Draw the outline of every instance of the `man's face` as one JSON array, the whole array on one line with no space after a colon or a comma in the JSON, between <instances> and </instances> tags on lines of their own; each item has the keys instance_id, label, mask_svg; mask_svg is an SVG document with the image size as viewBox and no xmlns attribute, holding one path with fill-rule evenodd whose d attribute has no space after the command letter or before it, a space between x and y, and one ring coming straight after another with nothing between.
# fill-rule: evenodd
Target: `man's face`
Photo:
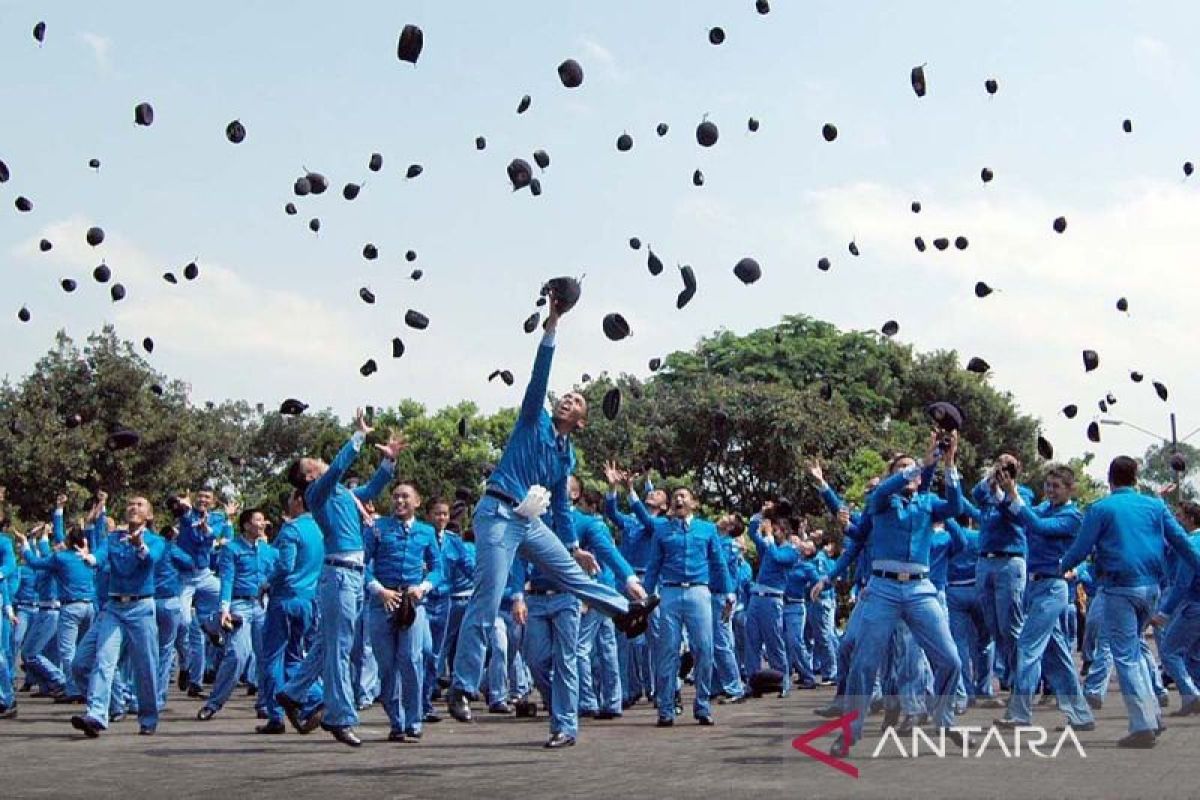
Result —
<instances>
[{"instance_id":1,"label":"man's face","mask_svg":"<svg viewBox=\"0 0 1200 800\"><path fill-rule=\"evenodd\" d=\"M553 410L553 419L556 424L565 424L571 432L582 428L586 422L587 416L587 401L580 393L570 392L559 398Z\"/></svg>"},{"instance_id":2,"label":"man's face","mask_svg":"<svg viewBox=\"0 0 1200 800\"><path fill-rule=\"evenodd\" d=\"M197 495L195 506L198 511L206 511L213 507L214 501L214 493L209 490L201 490Z\"/></svg>"},{"instance_id":3,"label":"man's face","mask_svg":"<svg viewBox=\"0 0 1200 800\"><path fill-rule=\"evenodd\" d=\"M1043 486L1045 495L1052 505L1060 505L1069 501L1071 496L1071 490L1061 479L1052 477L1046 479Z\"/></svg>"},{"instance_id":4,"label":"man's face","mask_svg":"<svg viewBox=\"0 0 1200 800\"><path fill-rule=\"evenodd\" d=\"M646 499L646 506L653 512L661 512L667 509L668 503L668 496L665 490L659 489L655 489L649 493Z\"/></svg>"},{"instance_id":5,"label":"man's face","mask_svg":"<svg viewBox=\"0 0 1200 800\"><path fill-rule=\"evenodd\" d=\"M300 462L301 472L306 482L310 483L314 481L326 472L328 467L323 460L312 458L302 458Z\"/></svg>"},{"instance_id":6,"label":"man's face","mask_svg":"<svg viewBox=\"0 0 1200 800\"><path fill-rule=\"evenodd\" d=\"M572 503L575 504L579 501L582 491L582 487L579 480L576 476L572 475L568 477L568 487L569 497Z\"/></svg>"},{"instance_id":7,"label":"man's face","mask_svg":"<svg viewBox=\"0 0 1200 800\"><path fill-rule=\"evenodd\" d=\"M125 520L127 525L132 528L136 528L146 524L152 519L152 514L149 502L143 497L133 497L127 503L125 514Z\"/></svg>"},{"instance_id":8,"label":"man's face","mask_svg":"<svg viewBox=\"0 0 1200 800\"><path fill-rule=\"evenodd\" d=\"M392 491L393 512L396 517L406 520L413 516L420 502L420 498L412 487L405 484L400 484Z\"/></svg>"},{"instance_id":9,"label":"man's face","mask_svg":"<svg viewBox=\"0 0 1200 800\"><path fill-rule=\"evenodd\" d=\"M674 515L681 518L691 516L694 512L696 505L695 499L689 489L683 488L679 488L673 493L671 499L671 508Z\"/></svg>"},{"instance_id":10,"label":"man's face","mask_svg":"<svg viewBox=\"0 0 1200 800\"><path fill-rule=\"evenodd\" d=\"M266 517L260 512L255 512L245 524L243 530L247 538L254 539L263 534L266 529Z\"/></svg>"},{"instance_id":11,"label":"man's face","mask_svg":"<svg viewBox=\"0 0 1200 800\"><path fill-rule=\"evenodd\" d=\"M896 460L892 467L891 474L895 474L903 471L916 464L915 460L909 456ZM919 476L909 482L906 487L909 492L915 492L919 488L920 480Z\"/></svg>"},{"instance_id":12,"label":"man's face","mask_svg":"<svg viewBox=\"0 0 1200 800\"><path fill-rule=\"evenodd\" d=\"M448 505L440 503L432 507L430 514L431 521L436 530L440 531L445 529L450 519L450 509Z\"/></svg>"}]
</instances>

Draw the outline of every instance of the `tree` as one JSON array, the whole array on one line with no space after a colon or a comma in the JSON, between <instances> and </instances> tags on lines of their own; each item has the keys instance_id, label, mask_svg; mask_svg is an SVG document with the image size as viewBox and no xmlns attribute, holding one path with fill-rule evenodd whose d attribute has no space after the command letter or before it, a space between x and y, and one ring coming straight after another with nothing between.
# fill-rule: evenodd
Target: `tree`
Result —
<instances>
[{"instance_id":1,"label":"tree","mask_svg":"<svg viewBox=\"0 0 1200 800\"><path fill-rule=\"evenodd\" d=\"M1200 469L1200 449L1183 442L1173 445L1163 442L1149 446L1142 457L1142 468L1140 472L1140 481L1145 489L1158 493L1171 484L1178 484L1178 493L1171 493L1170 500L1188 500L1195 501L1197 497L1196 486L1191 482ZM1177 452L1183 459L1184 470L1177 472L1172 465L1172 456Z\"/></svg>"}]
</instances>

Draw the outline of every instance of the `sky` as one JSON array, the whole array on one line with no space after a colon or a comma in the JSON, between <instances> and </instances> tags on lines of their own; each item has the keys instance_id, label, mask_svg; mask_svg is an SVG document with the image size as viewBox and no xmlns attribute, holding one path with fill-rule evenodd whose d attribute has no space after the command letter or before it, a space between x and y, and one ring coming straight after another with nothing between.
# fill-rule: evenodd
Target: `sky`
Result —
<instances>
[{"instance_id":1,"label":"sky","mask_svg":"<svg viewBox=\"0 0 1200 800\"><path fill-rule=\"evenodd\" d=\"M413 398L435 408L469 398L486 411L518 403L536 342L520 330L544 279L585 274L583 302L564 320L552 386L569 387L583 372L648 375L647 363L722 328L742 334L800 312L860 331L899 321L898 340L921 350L950 349L991 363L990 381L1041 421L1059 456L1140 454L1153 439L1129 427L1104 426L1099 446L1085 440L1087 423L1105 415L1169 436L1168 413L1178 412L1181 436L1200 426L1191 305L1200 295L1200 175L1185 181L1182 164L1200 160L1199 58L1191 41L1200 21L1196 3L1081 0L1009 2L777 0L763 17L749 0L470 3L412 2L271 2L31 4L0 0L0 108L5 109L0 154L13 176L0 187L1 375L19 381L62 328L79 341L108 322L129 340L155 339L151 365L191 384L193 402L239 398L274 406L289 395L348 417L356 406ZM540 197L511 190L504 167L542 147L551 156ZM416 66L397 60L397 38L409 22L424 29L425 48ZM291 185L307 168L327 175L332 188L321 197L295 198ZM616 344L602 336L601 319L614 310L627 317L634 335ZM680 264L692 265L700 287L691 305L676 311ZM90 275L102 258L129 293L119 304ZM561 86L555 68L566 57L581 62L586 80L577 90ZM764 277L751 287L737 282L731 267L745 255L760 261ZM968 237L967 250L916 251L916 237ZM171 287L159 277L195 259L200 279ZM648 243L668 267L652 278L631 236ZM700 148L693 131L705 116L721 129L715 147ZM135 126L133 108L145 100L156 109L152 127ZM917 99L908 73L924 63L929 93ZM233 118L246 125L247 139L235 147L223 134ZM425 332L403 326L409 307L431 317ZM516 373L513 388L485 378L500 367ZM1101 368L1085 374L1080 352L1097 350ZM92 224L108 234L98 249L83 240ZM340 196L347 181L364 185L353 203ZM1111 391L1119 403L1102 416L1096 402ZM998 291L978 300L971 287L981 279ZM1152 379L1170 387L1168 403L1156 398ZM366 169L373 151L385 157L379 174ZM708 43L712 25L726 30L722 46ZM42 47L31 36L39 19L48 26ZM390 357L394 335L407 345L402 359ZM15 211L18 194L34 201L32 213ZM615 149L622 132L635 139L630 153ZM367 379L357 370L370 357L380 368ZM832 144L820 136L827 121L840 131ZM360 256L367 241L380 248L375 262ZM80 282L72 295L58 287L65 276ZM358 299L364 285L379 298L373 306ZM1070 402L1081 408L1075 421L1059 413ZM525 115L515 114L524 93L533 99Z\"/></svg>"}]
</instances>

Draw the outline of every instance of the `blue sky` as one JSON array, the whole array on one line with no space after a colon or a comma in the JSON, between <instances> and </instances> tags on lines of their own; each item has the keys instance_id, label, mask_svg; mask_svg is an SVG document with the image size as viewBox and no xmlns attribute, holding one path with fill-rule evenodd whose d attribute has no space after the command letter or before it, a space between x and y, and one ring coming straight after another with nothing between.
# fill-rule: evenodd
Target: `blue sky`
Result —
<instances>
[{"instance_id":1,"label":"blue sky","mask_svg":"<svg viewBox=\"0 0 1200 800\"><path fill-rule=\"evenodd\" d=\"M435 407L467 397L486 409L516 403L520 388L485 382L495 367L526 376L534 342L520 331L542 279L586 272L586 298L564 325L555 386L606 370L646 375L646 362L721 327L743 333L798 311L860 330L898 319L901 339L921 349L952 348L990 361L993 382L1042 420L1062 456L1087 449L1084 429L1106 392L1119 397L1111 415L1166 432L1166 412L1178 409L1183 433L1200 425L1188 412L1200 382L1192 367L1191 304L1200 289L1200 186L1183 179L1182 162L1200 160L1200 112L1194 104L1200 7L1184 2L775 2L769 16L755 14L753 0L621 1L602 3L292 2L181 4L60 2L35 11L27 3L0 2L0 98L6 117L0 153L13 175L0 189L0 238L7 302L0 372L19 379L62 327L78 339L109 321L128 339L155 338L154 366L191 383L196 401L236 397L273 404L290 395L340 412L410 396ZM504 165L541 147L552 156L541 198L509 191ZM417 67L396 60L396 39L405 22L422 25L427 45ZM1142 433L1105 427L1100 459L1146 446ZM333 187L319 199L290 196L302 166L327 174ZM677 262L693 265L701 288L691 306L676 312ZM89 273L103 257L130 294L115 306ZM600 319L611 310L627 316L635 336L614 345L601 335ZM968 236L968 250L916 253L912 237ZM576 91L561 87L554 68L568 56L583 64L586 82ZM747 254L763 263L763 280L743 288L730 269ZM653 279L628 237L649 242L669 268ZM705 114L721 128L720 142L706 151L692 133ZM201 280L171 287L157 276L199 262ZM909 69L926 63L929 94L918 100L909 87ZM143 100L155 105L154 126L135 127L132 107ZM223 129L235 117L249 130L243 145L228 144ZM408 307L433 318L426 332L403 328ZM103 225L109 239L95 251L83 242L88 225ZM1084 375L1079 351L1099 350L1102 369ZM1002 290L983 301L971 293L977 279ZM354 203L340 198L347 180L366 184ZM1172 388L1169 405L1153 396L1152 378ZM1083 409L1072 423L1056 413L1068 401ZM368 356L382 368L368 380L357 373ZM395 334L408 345L402 360L389 358ZM43 48L30 35L39 18L48 24ZM374 150L385 155L381 174L365 169ZM728 33L721 47L707 43L713 24ZM825 121L841 131L832 145L819 135ZM636 141L629 154L614 148L622 131ZM33 213L15 212L17 194L33 199ZM382 251L373 263L359 255L368 240ZM63 276L81 282L73 296L58 289ZM357 299L362 285L379 297L374 307ZM1050 230L1060 213L1070 220L1066 235ZM403 179L410 162L425 166L419 179ZM514 112L526 92L534 99L526 115ZM28 325L15 319L22 303L34 314ZM1118 296L1129 297L1131 314L1115 312ZM1001 84L994 98L983 91L988 76ZM306 229L313 215L323 220L319 237ZM1149 376L1141 386L1128 381L1131 368ZM997 177L985 187L978 176L986 165ZM821 255L834 261L828 274L815 269Z\"/></svg>"}]
</instances>

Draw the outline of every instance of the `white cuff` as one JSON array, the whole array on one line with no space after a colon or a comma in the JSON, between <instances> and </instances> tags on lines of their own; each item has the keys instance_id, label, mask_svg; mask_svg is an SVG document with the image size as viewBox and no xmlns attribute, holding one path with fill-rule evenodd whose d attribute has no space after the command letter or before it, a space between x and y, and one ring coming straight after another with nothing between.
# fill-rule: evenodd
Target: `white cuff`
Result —
<instances>
[{"instance_id":1,"label":"white cuff","mask_svg":"<svg viewBox=\"0 0 1200 800\"><path fill-rule=\"evenodd\" d=\"M220 604L220 609L222 613L230 613L231 603L223 601Z\"/></svg>"},{"instance_id":2,"label":"white cuff","mask_svg":"<svg viewBox=\"0 0 1200 800\"><path fill-rule=\"evenodd\" d=\"M627 586L639 585L640 587L641 583L640 578L635 574L629 576L626 581Z\"/></svg>"},{"instance_id":3,"label":"white cuff","mask_svg":"<svg viewBox=\"0 0 1200 800\"><path fill-rule=\"evenodd\" d=\"M549 330L544 333L541 344L548 347L554 347L556 342L556 334L555 330Z\"/></svg>"},{"instance_id":4,"label":"white cuff","mask_svg":"<svg viewBox=\"0 0 1200 800\"><path fill-rule=\"evenodd\" d=\"M360 450L367 436L361 431L355 431L352 436L351 439L355 450Z\"/></svg>"},{"instance_id":5,"label":"white cuff","mask_svg":"<svg viewBox=\"0 0 1200 800\"><path fill-rule=\"evenodd\" d=\"M946 473L946 479L956 484L961 481L961 476L957 466L951 466Z\"/></svg>"},{"instance_id":6,"label":"white cuff","mask_svg":"<svg viewBox=\"0 0 1200 800\"><path fill-rule=\"evenodd\" d=\"M433 589L433 584L427 580L423 580L417 587L421 589L423 594L427 594Z\"/></svg>"},{"instance_id":7,"label":"white cuff","mask_svg":"<svg viewBox=\"0 0 1200 800\"><path fill-rule=\"evenodd\" d=\"M901 473L905 478L905 479L910 481L920 475L923 470L923 466L915 463L904 469Z\"/></svg>"},{"instance_id":8,"label":"white cuff","mask_svg":"<svg viewBox=\"0 0 1200 800\"><path fill-rule=\"evenodd\" d=\"M90 553L85 554L81 555L81 559L90 566L95 566L96 562L95 556Z\"/></svg>"},{"instance_id":9,"label":"white cuff","mask_svg":"<svg viewBox=\"0 0 1200 800\"><path fill-rule=\"evenodd\" d=\"M727 593L725 596L726 603L731 603L736 604L737 597L735 593Z\"/></svg>"},{"instance_id":10,"label":"white cuff","mask_svg":"<svg viewBox=\"0 0 1200 800\"><path fill-rule=\"evenodd\" d=\"M630 488L629 493L630 502L634 502L639 500L639 497L635 489Z\"/></svg>"},{"instance_id":11,"label":"white cuff","mask_svg":"<svg viewBox=\"0 0 1200 800\"><path fill-rule=\"evenodd\" d=\"M523 604L525 598L522 592L512 593L511 598L510 598L512 602L522 602Z\"/></svg>"}]
</instances>

